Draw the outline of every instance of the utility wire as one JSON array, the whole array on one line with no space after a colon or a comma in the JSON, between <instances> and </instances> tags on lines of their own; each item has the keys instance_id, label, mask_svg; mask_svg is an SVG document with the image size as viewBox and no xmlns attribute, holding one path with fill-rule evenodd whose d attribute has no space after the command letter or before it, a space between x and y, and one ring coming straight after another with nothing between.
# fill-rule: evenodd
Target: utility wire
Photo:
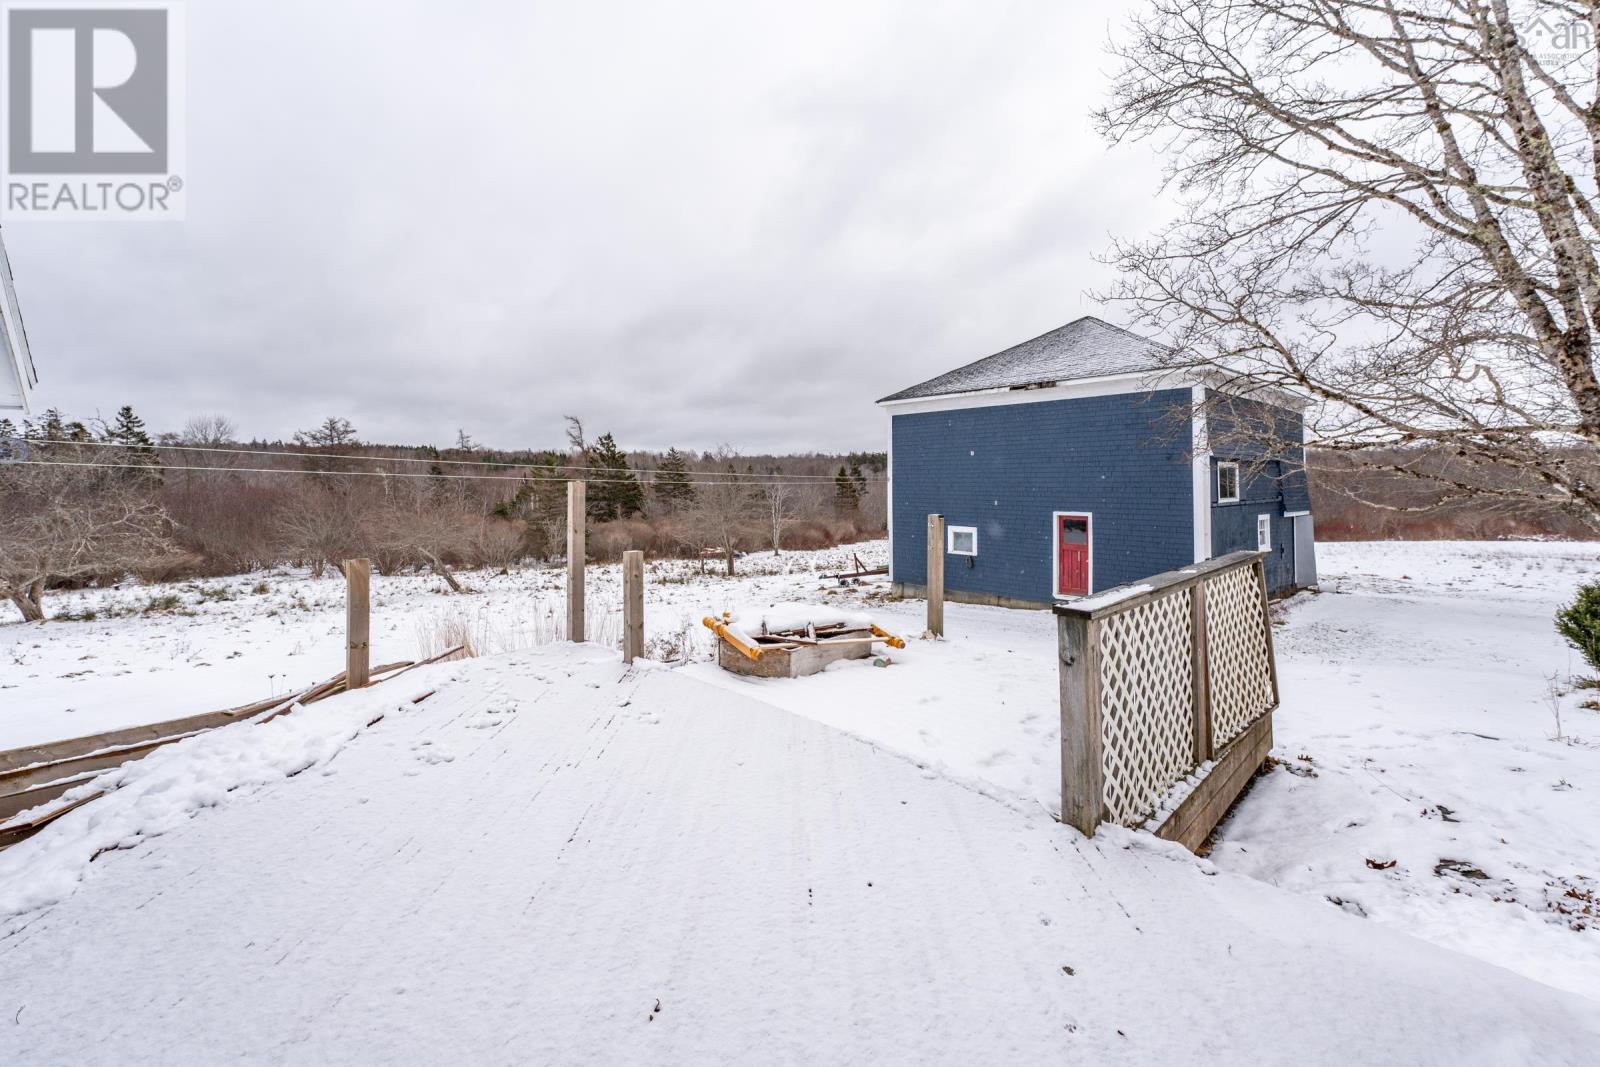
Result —
<instances>
[{"instance_id":1,"label":"utility wire","mask_svg":"<svg viewBox=\"0 0 1600 1067\"><path fill-rule=\"evenodd\" d=\"M121 463L25 459L8 461L0 460L0 468L8 467L40 466L132 470L159 473L174 471L306 475L325 477L355 476L360 477L448 480L468 481L475 480L563 484L570 481L583 481L589 483L623 483L632 481L642 485L657 484L652 472L633 472L634 477L587 477L571 479L564 477L536 477L525 474L460 474L347 470L318 470L291 468L265 468L179 465L148 463ZM763 479L750 485L814 485L814 482L796 482L781 476L757 476ZM687 484L706 486L719 485L737 485L742 483L723 481L707 481L689 478ZM686 484L680 481L670 484Z\"/></svg>"},{"instance_id":2,"label":"utility wire","mask_svg":"<svg viewBox=\"0 0 1600 1067\"><path fill-rule=\"evenodd\" d=\"M248 449L179 444L153 444L148 447L152 450L164 449L235 455L254 455L303 459L318 458L351 462L361 461L424 464L443 464L508 469L549 468L542 463L412 457L355 455L327 452ZM15 438L20 443L37 449L89 447L142 450L147 447L112 441L44 441ZM775 476L751 472L725 471L688 471L692 476L713 479L748 479L766 482ZM797 483L836 481L837 475L784 474L777 476ZM613 472L615 468L584 466L562 463L559 469L588 472ZM170 467L166 469L228 469L224 468L191 468ZM633 470L634 474L649 474L655 471ZM868 480L876 480L881 476L867 475ZM608 479L583 479L601 481Z\"/></svg>"}]
</instances>

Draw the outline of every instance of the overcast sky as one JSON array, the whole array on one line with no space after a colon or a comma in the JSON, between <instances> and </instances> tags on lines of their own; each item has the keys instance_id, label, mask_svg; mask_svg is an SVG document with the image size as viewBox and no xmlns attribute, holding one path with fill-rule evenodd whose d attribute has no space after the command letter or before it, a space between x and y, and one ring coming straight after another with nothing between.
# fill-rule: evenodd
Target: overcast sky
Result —
<instances>
[{"instance_id":1,"label":"overcast sky","mask_svg":"<svg viewBox=\"0 0 1600 1067\"><path fill-rule=\"evenodd\" d=\"M875 398L1095 311L1083 291L1105 280L1092 258L1114 234L1141 234L1159 221L1157 165L1143 148L1109 151L1089 127L1110 63L1102 48L1119 5L1022 2L618 3L189 0L187 218L182 224L14 222L4 232L41 381L36 402L82 416L132 402L153 429L175 429L194 413L223 412L249 437L283 437L332 413L351 418L364 440L448 444L458 427L499 448L556 445L568 411L630 448L734 446L747 451L882 448L886 424Z\"/></svg>"}]
</instances>

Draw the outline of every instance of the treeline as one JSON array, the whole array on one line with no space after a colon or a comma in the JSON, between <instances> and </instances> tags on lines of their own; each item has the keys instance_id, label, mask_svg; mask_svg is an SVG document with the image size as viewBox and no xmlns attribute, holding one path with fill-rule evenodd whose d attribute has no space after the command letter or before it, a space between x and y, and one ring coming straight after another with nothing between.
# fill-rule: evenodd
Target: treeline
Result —
<instances>
[{"instance_id":1,"label":"treeline","mask_svg":"<svg viewBox=\"0 0 1600 1067\"><path fill-rule=\"evenodd\" d=\"M287 564L321 571L345 558L368 557L383 574L426 567L453 581L451 569L551 559L564 553L567 481L586 481L590 557L610 561L631 547L659 555L721 558L730 570L741 551L816 548L883 534L887 522L884 454L741 455L726 447L706 454L674 448L662 453L623 450L609 432L590 441L580 420L568 419L566 448L507 450L481 447L464 431L451 448L365 443L349 420L333 415L287 441L239 440L231 419L200 416L178 431L153 435L129 406L109 421L69 419L53 409L20 425L0 418L0 554L33 563L0 566L0 596L36 585L115 578L131 570L151 579L228 574ZM78 523L77 543L92 545L98 528L109 542L117 510L137 499L142 532L159 535L164 552L145 542L66 560L46 542Z\"/></svg>"},{"instance_id":2,"label":"treeline","mask_svg":"<svg viewBox=\"0 0 1600 1067\"><path fill-rule=\"evenodd\" d=\"M1468 462L1449 449L1414 447L1340 452L1308 448L1307 463L1318 540L1331 541L1358 540L1484 540L1526 538L1589 540L1597 536L1594 528L1577 513L1553 499L1546 486L1524 468ZM1560 460L1592 478L1600 478L1600 466L1591 450L1574 447Z\"/></svg>"}]
</instances>

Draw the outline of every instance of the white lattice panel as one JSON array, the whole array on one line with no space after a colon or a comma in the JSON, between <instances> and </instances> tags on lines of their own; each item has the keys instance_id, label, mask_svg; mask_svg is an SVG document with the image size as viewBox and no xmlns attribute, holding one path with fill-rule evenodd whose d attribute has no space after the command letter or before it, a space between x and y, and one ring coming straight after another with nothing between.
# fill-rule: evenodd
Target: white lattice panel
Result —
<instances>
[{"instance_id":1,"label":"white lattice panel","mask_svg":"<svg viewBox=\"0 0 1600 1067\"><path fill-rule=\"evenodd\" d=\"M1193 764L1192 680L1190 600L1186 589L1100 620L1100 677L1102 752L1105 803L1109 820L1129 826L1142 822L1174 784L1186 775Z\"/></svg>"},{"instance_id":2,"label":"white lattice panel","mask_svg":"<svg viewBox=\"0 0 1600 1067\"><path fill-rule=\"evenodd\" d=\"M1273 706L1271 672L1265 634L1264 607L1260 588L1252 567L1237 567L1206 580L1206 608L1213 746L1219 750Z\"/></svg>"}]
</instances>

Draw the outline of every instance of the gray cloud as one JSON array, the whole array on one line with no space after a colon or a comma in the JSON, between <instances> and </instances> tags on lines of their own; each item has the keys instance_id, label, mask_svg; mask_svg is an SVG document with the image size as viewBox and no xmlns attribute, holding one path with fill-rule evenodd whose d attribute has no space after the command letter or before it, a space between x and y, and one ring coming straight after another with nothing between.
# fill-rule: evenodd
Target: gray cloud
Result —
<instances>
[{"instance_id":1,"label":"gray cloud","mask_svg":"<svg viewBox=\"0 0 1600 1067\"><path fill-rule=\"evenodd\" d=\"M1092 311L1082 292L1105 279L1092 258L1112 232L1142 232L1155 220L1158 167L1143 151L1109 150L1090 132L1087 113L1100 97L1108 9L1050 4L759 4L246 3L189 3L188 221L176 225L15 223L5 233L42 379L38 401L82 414L131 402L159 429L206 410L229 413L247 435L277 437L339 412L371 439L446 444L459 426L502 448L556 444L564 411L634 447L708 447L723 440L751 450L878 447L886 428L874 398Z\"/></svg>"}]
</instances>

